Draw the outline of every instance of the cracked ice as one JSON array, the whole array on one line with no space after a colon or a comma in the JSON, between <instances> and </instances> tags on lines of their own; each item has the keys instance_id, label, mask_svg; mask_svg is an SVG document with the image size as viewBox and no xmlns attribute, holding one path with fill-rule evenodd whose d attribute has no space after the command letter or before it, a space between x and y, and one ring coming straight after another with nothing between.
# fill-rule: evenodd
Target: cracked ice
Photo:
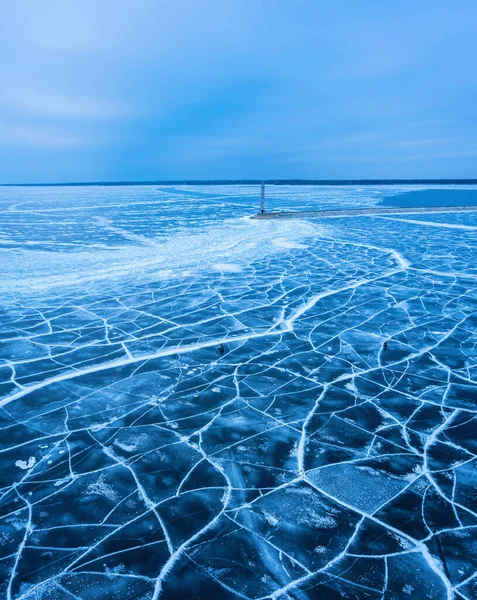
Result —
<instances>
[{"instance_id":1,"label":"cracked ice","mask_svg":"<svg viewBox=\"0 0 477 600\"><path fill-rule=\"evenodd\" d=\"M3 188L0 199L0 251L2 255L0 343L0 596L9 600L93 599L339 599L469 599L477 597L477 440L477 321L477 212L254 222L243 217L256 211L256 187L142 188ZM270 188L273 208L372 207L385 195L407 190L396 188Z\"/></svg>"}]
</instances>

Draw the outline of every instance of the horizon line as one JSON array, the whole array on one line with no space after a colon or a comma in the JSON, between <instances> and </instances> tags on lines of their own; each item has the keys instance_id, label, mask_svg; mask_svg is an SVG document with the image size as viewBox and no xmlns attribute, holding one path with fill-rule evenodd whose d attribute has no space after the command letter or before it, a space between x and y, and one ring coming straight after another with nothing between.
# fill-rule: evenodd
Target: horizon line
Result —
<instances>
[{"instance_id":1,"label":"horizon line","mask_svg":"<svg viewBox=\"0 0 477 600\"><path fill-rule=\"evenodd\" d=\"M295 179L186 179L139 181L105 181L83 182L15 183L0 183L0 187L56 187L105 186L129 186L152 185L259 185L263 184L274 185L385 185L412 184L416 185L425 184L450 184L456 185L477 184L477 179L467 178L448 178L444 179L436 178L420 178L408 179L404 178L382 179L300 179Z\"/></svg>"}]
</instances>

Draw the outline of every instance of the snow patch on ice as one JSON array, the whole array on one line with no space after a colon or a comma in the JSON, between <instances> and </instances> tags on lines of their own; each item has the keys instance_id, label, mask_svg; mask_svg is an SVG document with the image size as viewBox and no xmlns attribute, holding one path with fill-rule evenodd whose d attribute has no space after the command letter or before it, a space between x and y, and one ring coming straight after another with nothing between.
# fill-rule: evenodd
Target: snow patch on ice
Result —
<instances>
[{"instance_id":1,"label":"snow patch on ice","mask_svg":"<svg viewBox=\"0 0 477 600\"><path fill-rule=\"evenodd\" d=\"M89 428L94 432L99 431L103 429L109 425L108 421L104 423L98 423L94 424Z\"/></svg>"},{"instance_id":2,"label":"snow patch on ice","mask_svg":"<svg viewBox=\"0 0 477 600\"><path fill-rule=\"evenodd\" d=\"M300 524L315 527L313 528L328 529L333 528L337 526L337 521L330 516L320 514L313 512L315 511L311 511L304 517L299 517L296 521Z\"/></svg>"},{"instance_id":3,"label":"snow patch on ice","mask_svg":"<svg viewBox=\"0 0 477 600\"><path fill-rule=\"evenodd\" d=\"M270 525L275 527L278 525L278 521L279 522L277 518L266 511L262 509L262 513L265 518L269 524Z\"/></svg>"},{"instance_id":4,"label":"snow patch on ice","mask_svg":"<svg viewBox=\"0 0 477 600\"><path fill-rule=\"evenodd\" d=\"M307 245L296 242L291 241L284 239L275 239L272 243L276 246L281 248L294 249L306 249Z\"/></svg>"},{"instance_id":5,"label":"snow patch on ice","mask_svg":"<svg viewBox=\"0 0 477 600\"><path fill-rule=\"evenodd\" d=\"M136 448L136 444L128 444L120 442L118 440L114 440L114 445L126 452L133 452Z\"/></svg>"},{"instance_id":6,"label":"snow patch on ice","mask_svg":"<svg viewBox=\"0 0 477 600\"><path fill-rule=\"evenodd\" d=\"M216 271L227 273L237 273L242 272L242 267L239 265L235 263L216 263L212 265L211 264L212 269Z\"/></svg>"},{"instance_id":7,"label":"snow patch on ice","mask_svg":"<svg viewBox=\"0 0 477 600\"><path fill-rule=\"evenodd\" d=\"M26 461L22 460L18 460L15 462L15 466L19 467L21 469L26 470L30 469L34 466L36 462L36 458L32 456Z\"/></svg>"},{"instance_id":8,"label":"snow patch on ice","mask_svg":"<svg viewBox=\"0 0 477 600\"><path fill-rule=\"evenodd\" d=\"M106 482L103 473L98 479L98 480L90 484L86 490L86 494L103 496L111 500L115 501L118 499L118 495L116 491L112 488L113 487Z\"/></svg>"}]
</instances>

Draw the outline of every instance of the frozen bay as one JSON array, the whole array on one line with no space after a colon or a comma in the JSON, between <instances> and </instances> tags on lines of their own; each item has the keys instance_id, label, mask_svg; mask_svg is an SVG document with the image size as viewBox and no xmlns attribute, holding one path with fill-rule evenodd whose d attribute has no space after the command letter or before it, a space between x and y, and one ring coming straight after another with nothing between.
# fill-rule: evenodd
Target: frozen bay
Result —
<instances>
[{"instance_id":1,"label":"frozen bay","mask_svg":"<svg viewBox=\"0 0 477 600\"><path fill-rule=\"evenodd\" d=\"M137 599L248 598L470 599L477 596L476 416L477 412L477 212L268 221L249 220L258 207L258 189L252 186L110 187L0 188L0 450L2 463L0 492L0 596L8 599L105 598ZM372 207L417 188L408 186L267 187L267 206L280 211Z\"/></svg>"}]
</instances>

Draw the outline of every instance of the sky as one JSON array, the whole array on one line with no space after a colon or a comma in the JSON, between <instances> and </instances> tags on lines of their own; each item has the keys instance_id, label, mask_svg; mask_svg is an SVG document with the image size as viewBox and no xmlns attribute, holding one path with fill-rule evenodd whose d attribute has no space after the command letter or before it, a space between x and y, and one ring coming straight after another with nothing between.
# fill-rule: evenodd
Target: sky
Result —
<instances>
[{"instance_id":1,"label":"sky","mask_svg":"<svg viewBox=\"0 0 477 600\"><path fill-rule=\"evenodd\" d=\"M475 0L392 0L60 0L19 0L0 2L0 183L272 178L346 179L361 178L477 178L477 13Z\"/></svg>"}]
</instances>

